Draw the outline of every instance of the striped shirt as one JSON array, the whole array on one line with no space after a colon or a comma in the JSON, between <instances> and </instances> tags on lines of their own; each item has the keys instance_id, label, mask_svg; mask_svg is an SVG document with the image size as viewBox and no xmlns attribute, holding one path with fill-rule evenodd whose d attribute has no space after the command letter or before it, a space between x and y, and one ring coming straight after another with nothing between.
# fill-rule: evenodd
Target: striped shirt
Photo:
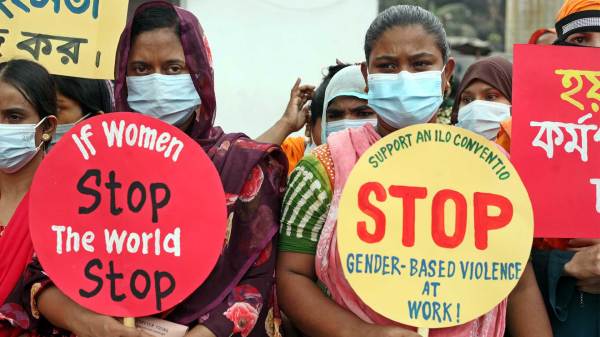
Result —
<instances>
[{"instance_id":1,"label":"striped shirt","mask_svg":"<svg viewBox=\"0 0 600 337\"><path fill-rule=\"evenodd\" d=\"M315 254L317 246L330 206L332 195L332 189L329 177L325 168L321 162L315 155L311 154L302 159L290 176L287 190L283 202L279 247L279 251L299 253Z\"/></svg>"}]
</instances>

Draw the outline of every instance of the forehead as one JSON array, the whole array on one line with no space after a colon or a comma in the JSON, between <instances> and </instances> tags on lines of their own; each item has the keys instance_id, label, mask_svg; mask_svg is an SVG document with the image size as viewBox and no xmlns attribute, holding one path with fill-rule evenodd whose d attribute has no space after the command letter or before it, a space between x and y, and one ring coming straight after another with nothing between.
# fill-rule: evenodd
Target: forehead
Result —
<instances>
[{"instance_id":1,"label":"forehead","mask_svg":"<svg viewBox=\"0 0 600 337\"><path fill-rule=\"evenodd\" d=\"M477 79L475 79L467 86L463 92L464 94L465 92L474 93L478 92L487 91L493 89L497 90L497 89L485 82L481 80Z\"/></svg>"},{"instance_id":2,"label":"forehead","mask_svg":"<svg viewBox=\"0 0 600 337\"><path fill-rule=\"evenodd\" d=\"M339 96L332 100L328 105L328 109L337 109L341 110L348 109L352 109L367 104L367 100L364 100L356 97L350 96Z\"/></svg>"},{"instance_id":3,"label":"forehead","mask_svg":"<svg viewBox=\"0 0 600 337\"><path fill-rule=\"evenodd\" d=\"M17 107L22 108L34 110L32 106L16 87L10 84L0 80L0 110Z\"/></svg>"},{"instance_id":4,"label":"forehead","mask_svg":"<svg viewBox=\"0 0 600 337\"><path fill-rule=\"evenodd\" d=\"M371 57L376 57L383 54L400 57L404 56L408 57L412 55L424 52L430 53L440 57L443 57L438 47L435 39L433 35L428 33L422 26L418 25L400 26L395 26L385 31L376 41L373 47Z\"/></svg>"},{"instance_id":5,"label":"forehead","mask_svg":"<svg viewBox=\"0 0 600 337\"><path fill-rule=\"evenodd\" d=\"M141 59L146 59L150 58L159 59L163 59L184 58L184 51L179 37L172 28L161 28L141 33L134 40L130 50L129 61L137 61Z\"/></svg>"}]
</instances>

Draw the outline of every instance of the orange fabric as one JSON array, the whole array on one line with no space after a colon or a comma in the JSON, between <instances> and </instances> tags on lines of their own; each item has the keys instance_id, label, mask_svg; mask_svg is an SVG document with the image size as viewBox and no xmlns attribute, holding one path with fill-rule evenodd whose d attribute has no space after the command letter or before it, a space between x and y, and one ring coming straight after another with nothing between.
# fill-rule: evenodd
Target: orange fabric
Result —
<instances>
[{"instance_id":1,"label":"orange fabric","mask_svg":"<svg viewBox=\"0 0 600 337\"><path fill-rule=\"evenodd\" d=\"M561 8L558 13L556 20L557 22L566 17L574 13L590 10L600 10L600 0L566 0Z\"/></svg>"},{"instance_id":2,"label":"orange fabric","mask_svg":"<svg viewBox=\"0 0 600 337\"><path fill-rule=\"evenodd\" d=\"M335 169L328 144L324 144L312 150L311 154L315 156L321 163L325 169L328 175L330 183L331 188L332 192L334 187L335 181Z\"/></svg>"},{"instance_id":3,"label":"orange fabric","mask_svg":"<svg viewBox=\"0 0 600 337\"><path fill-rule=\"evenodd\" d=\"M501 123L501 127L497 137L496 142L499 145L506 151L510 153L511 138L512 122L512 118L509 118L509 119Z\"/></svg>"},{"instance_id":4,"label":"orange fabric","mask_svg":"<svg viewBox=\"0 0 600 337\"><path fill-rule=\"evenodd\" d=\"M299 161L303 158L306 146L304 137L287 137L284 141L281 147L285 154L287 158L289 163L288 170L288 176L292 172L297 165Z\"/></svg>"}]
</instances>

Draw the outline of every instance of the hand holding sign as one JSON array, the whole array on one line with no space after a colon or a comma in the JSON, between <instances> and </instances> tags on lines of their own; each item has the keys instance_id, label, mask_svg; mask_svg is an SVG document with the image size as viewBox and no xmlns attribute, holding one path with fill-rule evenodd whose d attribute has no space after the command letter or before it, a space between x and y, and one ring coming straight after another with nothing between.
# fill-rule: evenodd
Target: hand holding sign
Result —
<instances>
[{"instance_id":1,"label":"hand holding sign","mask_svg":"<svg viewBox=\"0 0 600 337\"><path fill-rule=\"evenodd\" d=\"M484 315L505 299L521 277L528 259L533 235L533 215L528 195L517 173L500 149L482 137L461 129L437 125L419 125L400 130L387 136L364 153L349 177L340 201L337 230L339 253L346 279L363 301L380 314L399 323L424 328L441 328L463 324Z\"/></svg>"},{"instance_id":2,"label":"hand holding sign","mask_svg":"<svg viewBox=\"0 0 600 337\"><path fill-rule=\"evenodd\" d=\"M225 234L226 220L225 197L218 173L200 146L176 128L141 114L113 113L92 118L76 126L52 150L38 170L32 184L30 200L30 222L32 237L40 262L54 283L68 296L81 305L95 312L111 316L128 317L148 316L168 309L180 303L206 279L220 255Z\"/></svg>"}]
</instances>

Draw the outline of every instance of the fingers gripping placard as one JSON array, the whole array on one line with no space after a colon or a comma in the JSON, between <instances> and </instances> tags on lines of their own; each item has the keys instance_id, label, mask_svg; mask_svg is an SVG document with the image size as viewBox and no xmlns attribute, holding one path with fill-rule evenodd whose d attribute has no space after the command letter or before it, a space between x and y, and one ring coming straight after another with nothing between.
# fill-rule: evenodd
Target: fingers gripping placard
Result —
<instances>
[{"instance_id":1,"label":"fingers gripping placard","mask_svg":"<svg viewBox=\"0 0 600 337\"><path fill-rule=\"evenodd\" d=\"M340 202L337 230L339 254L347 280L364 302L381 314L400 323L418 327L437 328L463 324L488 312L508 295L523 273L529 254L533 233L533 220L531 204L526 190L508 158L492 143L481 137L458 128L432 124L410 127L388 135L364 153L349 177Z\"/></svg>"},{"instance_id":2,"label":"fingers gripping placard","mask_svg":"<svg viewBox=\"0 0 600 337\"><path fill-rule=\"evenodd\" d=\"M218 173L199 145L178 129L155 119L132 113L112 113L89 119L75 127L49 153L35 175L30 194L30 223L33 242L42 265L54 283L67 295L80 304L96 312L113 316L132 317L145 316L166 310L181 302L205 280L213 268L222 249L226 225L225 197Z\"/></svg>"}]
</instances>

